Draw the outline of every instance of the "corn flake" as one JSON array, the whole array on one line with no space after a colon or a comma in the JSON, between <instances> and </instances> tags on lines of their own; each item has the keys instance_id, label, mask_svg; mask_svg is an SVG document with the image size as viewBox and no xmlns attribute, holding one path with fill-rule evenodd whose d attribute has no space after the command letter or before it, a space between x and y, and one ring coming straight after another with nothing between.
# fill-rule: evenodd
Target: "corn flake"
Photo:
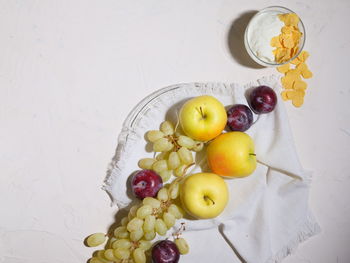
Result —
<instances>
[{"instance_id":1,"label":"corn flake","mask_svg":"<svg viewBox=\"0 0 350 263\"><path fill-rule=\"evenodd\" d=\"M305 62L309 58L309 53L306 51L302 51L297 57L288 63L277 67L277 71L285 75L281 79L281 84L284 89L281 93L281 98L285 101L290 99L295 107L300 107L303 105L304 101L305 92L307 88L307 84L301 77L305 79L310 78L314 75L311 72ZM295 57L299 50L299 46L302 35L298 27L299 17L294 13L290 13L288 14L283 14L279 15L280 20L284 22L285 26L281 30L281 34L272 38L270 44L274 48L273 52L276 62L281 63L288 61L292 58Z\"/></svg>"},{"instance_id":2,"label":"corn flake","mask_svg":"<svg viewBox=\"0 0 350 263\"><path fill-rule=\"evenodd\" d=\"M310 70L306 70L301 73L303 77L303 78L307 79L312 77L313 75L313 74Z\"/></svg>"},{"instance_id":3,"label":"corn flake","mask_svg":"<svg viewBox=\"0 0 350 263\"><path fill-rule=\"evenodd\" d=\"M296 107L301 107L303 105L304 101L304 97L296 97L292 100L292 104Z\"/></svg>"},{"instance_id":4,"label":"corn flake","mask_svg":"<svg viewBox=\"0 0 350 263\"><path fill-rule=\"evenodd\" d=\"M277 71L279 71L281 73L285 73L290 69L290 65L291 64L287 63L283 65L282 65L278 67L277 66Z\"/></svg>"},{"instance_id":5,"label":"corn flake","mask_svg":"<svg viewBox=\"0 0 350 263\"><path fill-rule=\"evenodd\" d=\"M275 36L277 37L273 37L271 40L270 45L273 47L282 47L282 45L280 41L279 40L279 36Z\"/></svg>"},{"instance_id":6,"label":"corn flake","mask_svg":"<svg viewBox=\"0 0 350 263\"><path fill-rule=\"evenodd\" d=\"M284 22L285 26L281 30L281 34L271 39L270 45L276 48L273 52L276 62L281 63L285 62L289 60L296 55L299 49L299 45L302 34L299 30L298 26L299 20L298 16L293 13L288 14L283 14L279 15L280 20Z\"/></svg>"},{"instance_id":7,"label":"corn flake","mask_svg":"<svg viewBox=\"0 0 350 263\"><path fill-rule=\"evenodd\" d=\"M281 94L281 96L284 101L288 100L287 93L287 91L282 91Z\"/></svg>"},{"instance_id":8,"label":"corn flake","mask_svg":"<svg viewBox=\"0 0 350 263\"><path fill-rule=\"evenodd\" d=\"M297 26L299 22L299 17L294 13L289 13L285 14L279 15L280 20L284 22L286 26Z\"/></svg>"},{"instance_id":9,"label":"corn flake","mask_svg":"<svg viewBox=\"0 0 350 263\"><path fill-rule=\"evenodd\" d=\"M307 87L307 83L301 80L298 80L294 81L293 85L293 89L297 90L301 90L305 91Z\"/></svg>"},{"instance_id":10,"label":"corn flake","mask_svg":"<svg viewBox=\"0 0 350 263\"><path fill-rule=\"evenodd\" d=\"M307 51L303 51L299 54L298 58L301 62L305 62L308 58L309 57L309 53Z\"/></svg>"},{"instance_id":11,"label":"corn flake","mask_svg":"<svg viewBox=\"0 0 350 263\"><path fill-rule=\"evenodd\" d=\"M294 59L289 63L296 65L297 65L302 62L298 59L298 57Z\"/></svg>"},{"instance_id":12,"label":"corn flake","mask_svg":"<svg viewBox=\"0 0 350 263\"><path fill-rule=\"evenodd\" d=\"M294 80L285 76L286 77L282 77L281 80L281 81L283 88L288 89L293 89Z\"/></svg>"}]
</instances>

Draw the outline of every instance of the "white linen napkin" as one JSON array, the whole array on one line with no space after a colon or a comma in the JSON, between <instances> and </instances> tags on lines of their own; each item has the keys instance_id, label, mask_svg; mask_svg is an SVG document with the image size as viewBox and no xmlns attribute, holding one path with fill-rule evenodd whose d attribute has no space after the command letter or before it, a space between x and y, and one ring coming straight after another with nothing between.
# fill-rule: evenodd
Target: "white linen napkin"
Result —
<instances>
[{"instance_id":1,"label":"white linen napkin","mask_svg":"<svg viewBox=\"0 0 350 263\"><path fill-rule=\"evenodd\" d=\"M232 252L243 262L261 263L268 262L279 262L296 248L299 243L320 231L320 227L315 220L310 210L308 203L309 188L311 181L311 173L303 170L297 155L283 102L278 95L278 103L274 111L268 114L254 115L255 122L247 132L254 140L258 164L257 168L253 174L245 178L237 179L226 179L230 192L230 200L223 213L218 218L207 220L194 220L184 219L179 221L175 228L177 228L181 222L185 222L187 231L210 229L220 232L232 248ZM139 169L136 164L140 158L153 157L144 138L146 131L159 128L160 123L166 119L176 122L176 113L184 102L193 97L206 94L214 96L226 106L238 103L247 104L246 92L249 88L259 85L266 85L272 87L279 95L281 89L278 76L270 76L245 85L217 83L193 83L176 85L159 90L146 98L134 108L125 121L121 132L113 165L105 181L104 189L109 193L113 201L119 208L126 207L134 199L128 190L128 179L133 172ZM209 169L197 166L192 172L198 172ZM213 253L215 253L215 245L211 243ZM197 156L197 161L201 160L203 156ZM206 262L204 256L200 262ZM220 255L219 247L217 254Z\"/></svg>"}]
</instances>

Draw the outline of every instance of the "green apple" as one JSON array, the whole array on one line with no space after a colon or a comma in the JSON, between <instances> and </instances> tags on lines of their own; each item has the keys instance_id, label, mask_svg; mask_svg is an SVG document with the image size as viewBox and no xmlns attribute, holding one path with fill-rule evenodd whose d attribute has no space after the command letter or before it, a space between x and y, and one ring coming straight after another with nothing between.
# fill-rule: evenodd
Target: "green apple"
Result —
<instances>
[{"instance_id":1,"label":"green apple","mask_svg":"<svg viewBox=\"0 0 350 263\"><path fill-rule=\"evenodd\" d=\"M226 177L244 177L249 175L255 171L257 163L256 158L254 151L254 143L251 137L247 134L243 132L235 131L222 134L216 138L211 142L207 148L207 157L208 163L212 171L216 174Z\"/></svg>"},{"instance_id":2,"label":"green apple","mask_svg":"<svg viewBox=\"0 0 350 263\"><path fill-rule=\"evenodd\" d=\"M193 139L200 141L207 141L212 139L221 134L226 125L227 120L227 116L226 111L222 103L212 96L206 95L202 95L189 100L183 105L180 111L179 118L181 126L185 134Z\"/></svg>"},{"instance_id":3,"label":"green apple","mask_svg":"<svg viewBox=\"0 0 350 263\"><path fill-rule=\"evenodd\" d=\"M224 209L228 201L229 195L228 188L226 183L223 178L215 174L211 173L197 173L189 176L185 178L181 185L180 190L180 197L182 205L186 212L196 218L203 219L213 218L218 216Z\"/></svg>"}]
</instances>

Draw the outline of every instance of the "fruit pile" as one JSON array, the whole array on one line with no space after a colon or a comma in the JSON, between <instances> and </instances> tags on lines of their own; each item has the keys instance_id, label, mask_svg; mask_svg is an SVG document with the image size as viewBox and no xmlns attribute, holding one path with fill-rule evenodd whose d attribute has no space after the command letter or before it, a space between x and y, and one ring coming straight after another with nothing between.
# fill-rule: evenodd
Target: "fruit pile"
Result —
<instances>
[{"instance_id":1,"label":"fruit pile","mask_svg":"<svg viewBox=\"0 0 350 263\"><path fill-rule=\"evenodd\" d=\"M224 178L236 178L248 176L253 173L256 167L256 158L253 140L248 134L244 133L253 123L253 114L249 107L241 104L234 105L226 112L224 105L214 97L205 95L188 100L182 107L179 114L179 121L175 126L169 121L162 122L159 130L148 131L146 135L147 140L153 144L154 158L146 158L139 160L138 165L141 169L131 175L130 186L138 202L130 208L127 216L122 219L112 233L96 233L89 236L85 241L87 246L94 247L104 244L104 248L93 253L90 263L146 263L148 258L152 258L153 263L175 263L179 261L180 256L189 253L189 246L186 240L180 236L185 229L184 222L181 227L169 235L168 231L174 227L176 221L182 218L186 214L194 219L205 219L214 218L221 214L224 210L229 198L229 191ZM269 113L275 108L277 101L276 94L270 87L260 86L253 89L248 99L251 109L257 114ZM206 151L207 160L211 173L203 173L188 174L188 168L195 164L193 152ZM233 131L227 132L223 131L227 125ZM163 235L166 239L160 240ZM172 236L173 241L168 237Z\"/></svg>"}]
</instances>

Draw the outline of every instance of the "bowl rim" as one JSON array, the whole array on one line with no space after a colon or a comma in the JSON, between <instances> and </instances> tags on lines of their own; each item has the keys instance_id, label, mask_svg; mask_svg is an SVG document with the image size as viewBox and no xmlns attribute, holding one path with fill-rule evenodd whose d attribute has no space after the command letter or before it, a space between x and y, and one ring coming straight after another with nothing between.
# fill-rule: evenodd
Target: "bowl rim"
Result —
<instances>
[{"instance_id":1,"label":"bowl rim","mask_svg":"<svg viewBox=\"0 0 350 263\"><path fill-rule=\"evenodd\" d=\"M301 52L302 52L305 45L306 37L306 32L304 24L299 16L299 23L302 29L303 36L303 40L300 47L299 48L298 52L291 58L287 61L282 63L270 62L265 61L256 56L252 50L249 44L248 37L248 31L250 26L252 22L257 16L270 9L282 9L288 12L297 14L297 13L290 9L286 7L275 5L273 6L269 6L262 9L257 12L250 20L246 27L244 35L244 43L247 51L251 58L257 63L263 66L267 66L274 67L283 65L288 63L298 57Z\"/></svg>"}]
</instances>

